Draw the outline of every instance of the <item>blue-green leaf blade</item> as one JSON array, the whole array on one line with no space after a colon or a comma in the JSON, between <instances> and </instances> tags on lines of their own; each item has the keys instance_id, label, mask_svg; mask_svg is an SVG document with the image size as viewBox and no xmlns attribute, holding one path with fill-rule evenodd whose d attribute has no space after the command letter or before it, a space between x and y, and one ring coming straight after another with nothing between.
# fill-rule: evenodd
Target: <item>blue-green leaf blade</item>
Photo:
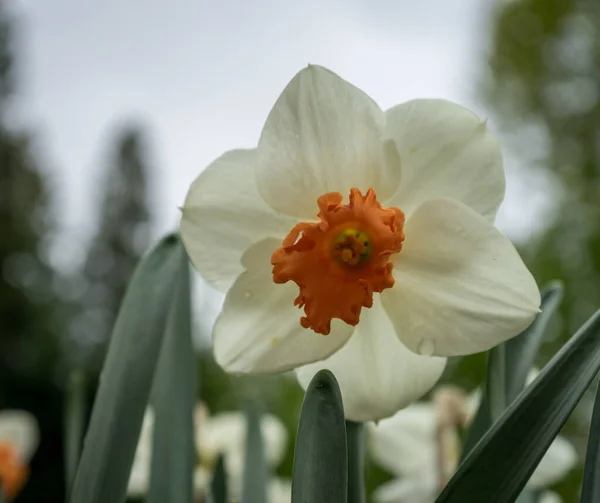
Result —
<instances>
[{"instance_id":1,"label":"blue-green leaf blade","mask_svg":"<svg viewBox=\"0 0 600 503\"><path fill-rule=\"evenodd\" d=\"M265 503L267 500L267 487L269 474L265 456L263 439L260 420L261 416L257 402L249 402L247 410L247 424L245 458L241 503Z\"/></svg>"},{"instance_id":2,"label":"blue-green leaf blade","mask_svg":"<svg viewBox=\"0 0 600 503\"><path fill-rule=\"evenodd\" d=\"M561 282L554 281L541 291L541 311L530 326L520 334L501 345L491 349L488 354L488 363L486 381L479 408L467 433L461 458L465 458L506 407L512 403L525 387L528 374L533 366L542 340L550 322L563 297L563 290Z\"/></svg>"},{"instance_id":3,"label":"blue-green leaf blade","mask_svg":"<svg viewBox=\"0 0 600 503\"><path fill-rule=\"evenodd\" d=\"M488 503L510 503L515 501L541 459L600 368L600 311L598 311L571 339L555 356L543 370L538 377L512 404L469 454L437 499L436 503L462 503L466 501L484 501Z\"/></svg>"},{"instance_id":4,"label":"blue-green leaf blade","mask_svg":"<svg viewBox=\"0 0 600 503\"><path fill-rule=\"evenodd\" d=\"M70 500L73 503L118 503L124 501L130 471L162 343L179 265L179 242L176 236L166 237L144 257L134 273L115 324L103 370Z\"/></svg>"},{"instance_id":5,"label":"blue-green leaf blade","mask_svg":"<svg viewBox=\"0 0 600 503\"><path fill-rule=\"evenodd\" d=\"M561 282L554 281L541 291L541 311L530 326L520 335L504 343L506 355L506 380L507 400L509 404L522 392L526 385L529 372L533 368L542 340L553 317L563 298L563 287Z\"/></svg>"},{"instance_id":6,"label":"blue-green leaf blade","mask_svg":"<svg viewBox=\"0 0 600 503\"><path fill-rule=\"evenodd\" d=\"M332 373L327 370L321 370L313 378L307 389L301 410L294 459L292 483L292 503L347 503L347 456L346 433L342 400L338 384Z\"/></svg>"},{"instance_id":7,"label":"blue-green leaf blade","mask_svg":"<svg viewBox=\"0 0 600 503\"><path fill-rule=\"evenodd\" d=\"M180 262L175 293L172 299L170 311L152 390L152 403L155 414L153 438L153 455L151 459L151 470L150 485L146 503L190 503L194 498L194 488L193 483L195 460L194 412L196 394L196 361L192 339L191 295L189 261L181 243L178 252Z\"/></svg>"},{"instance_id":8,"label":"blue-green leaf blade","mask_svg":"<svg viewBox=\"0 0 600 503\"><path fill-rule=\"evenodd\" d=\"M584 472L583 482L580 503L596 503L600 501L600 385L597 390L589 433L589 435Z\"/></svg>"}]
</instances>

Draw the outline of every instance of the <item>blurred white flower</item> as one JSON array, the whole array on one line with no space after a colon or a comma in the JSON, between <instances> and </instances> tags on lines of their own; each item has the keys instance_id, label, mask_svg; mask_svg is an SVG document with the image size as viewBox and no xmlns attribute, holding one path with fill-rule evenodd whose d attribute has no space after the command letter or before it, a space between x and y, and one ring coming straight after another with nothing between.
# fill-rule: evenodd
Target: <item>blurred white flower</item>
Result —
<instances>
[{"instance_id":1,"label":"blurred white flower","mask_svg":"<svg viewBox=\"0 0 600 503\"><path fill-rule=\"evenodd\" d=\"M270 483L268 487L268 503L291 503L291 481L286 479L280 478L273 478Z\"/></svg>"},{"instance_id":2,"label":"blurred white flower","mask_svg":"<svg viewBox=\"0 0 600 503\"><path fill-rule=\"evenodd\" d=\"M195 443L198 462L194 475L195 492L199 495L206 493L216 461L220 454L224 454L229 490L232 497L239 497L244 469L245 443L247 422L245 414L238 412L229 412L209 416L204 405L198 404L195 411ZM154 411L149 407L145 415L130 477L128 491L129 495L142 496L148 491L152 451L152 440L154 421ZM287 433L282 423L275 416L265 415L261 418L261 427L267 463L272 469L280 463L285 453L287 440ZM272 482L275 491L280 490L279 480L275 479Z\"/></svg>"},{"instance_id":3,"label":"blurred white flower","mask_svg":"<svg viewBox=\"0 0 600 503\"><path fill-rule=\"evenodd\" d=\"M23 410L5 410L0 412L0 484L7 500L11 500L19 493L27 481L29 474L28 464L38 447L40 434L37 421L33 415Z\"/></svg>"},{"instance_id":4,"label":"blurred white flower","mask_svg":"<svg viewBox=\"0 0 600 503\"><path fill-rule=\"evenodd\" d=\"M442 374L446 357L484 351L523 331L539 310L540 298L537 286L510 241L491 225L504 195L505 183L500 147L481 119L461 106L442 100L414 100L383 112L369 96L327 69L311 65L294 76L270 111L256 149L228 151L204 170L190 188L182 213L181 234L190 258L205 280L227 294L213 330L214 353L218 363L230 373L277 373L313 363L297 372L304 387L319 368L331 368L340 383L347 417L358 421L388 417L426 393Z\"/></svg>"},{"instance_id":5,"label":"blurred white flower","mask_svg":"<svg viewBox=\"0 0 600 503\"><path fill-rule=\"evenodd\" d=\"M369 452L376 462L398 478L382 485L374 493L375 503L430 503L434 502L442 486L454 472L460 459L461 445L458 427L467 427L473 418L479 404L480 391L467 396L454 388L439 387L432 402L420 402L400 411L391 418L380 421L377 425L369 425ZM577 461L575 449L565 438L558 436L553 442L528 482L527 487L539 490L554 484L573 468ZM462 399L462 408L453 410L449 407L449 396L458 403ZM548 503L554 502L558 495L547 492Z\"/></svg>"}]
</instances>

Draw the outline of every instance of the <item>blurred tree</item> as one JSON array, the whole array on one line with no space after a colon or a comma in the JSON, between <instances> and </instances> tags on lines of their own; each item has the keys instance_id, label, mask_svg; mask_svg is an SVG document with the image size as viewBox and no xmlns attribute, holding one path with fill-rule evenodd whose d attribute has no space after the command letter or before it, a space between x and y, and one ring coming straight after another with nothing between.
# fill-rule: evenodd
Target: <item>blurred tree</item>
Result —
<instances>
[{"instance_id":1,"label":"blurred tree","mask_svg":"<svg viewBox=\"0 0 600 503\"><path fill-rule=\"evenodd\" d=\"M82 357L88 362L90 357L97 363L108 340L129 280L140 257L150 244L150 213L148 207L148 169L145 158L142 134L137 128L129 127L121 131L117 138L113 154L106 173L96 234L91 242L82 272L83 280L87 286L81 300L81 309L76 321L72 325L72 333Z\"/></svg>"},{"instance_id":2,"label":"blurred tree","mask_svg":"<svg viewBox=\"0 0 600 503\"><path fill-rule=\"evenodd\" d=\"M548 195L553 199L555 212L552 221L545 222L543 234L524 249L525 256L537 279L542 284L553 278L559 278L566 282L567 297L563 305L563 335L556 344L564 343L564 338L574 332L600 305L600 11L600 4L594 0L523 0L503 3L495 19L493 45L487 84L487 95L505 130L518 140L517 151L558 182L556 192Z\"/></svg>"},{"instance_id":3,"label":"blurred tree","mask_svg":"<svg viewBox=\"0 0 600 503\"><path fill-rule=\"evenodd\" d=\"M4 2L0 2L0 230L0 408L24 409L33 413L39 421L41 433L41 443L32 463L30 481L18 498L17 502L61 501L64 497L61 456L62 458L62 396L54 375L58 349L58 341L63 328L60 309L54 300L53 288L57 276L45 259L52 230L52 209L47 181L32 155L29 133L10 129L10 116L14 85L13 23Z\"/></svg>"},{"instance_id":4,"label":"blurred tree","mask_svg":"<svg viewBox=\"0 0 600 503\"><path fill-rule=\"evenodd\" d=\"M555 190L547 194L553 202L553 217L543 224L541 233L520 249L540 286L557 277L565 283L566 295L561 310L561 320L551 339L542 348L542 360L548 359L600 305L600 3L596 0L516 0L498 3L493 20L492 48L484 88L487 98L515 152L525 161L527 169L537 171L550 179ZM580 481L575 476L562 487L566 501L575 501ZM583 444L587 432L581 423L577 428Z\"/></svg>"}]
</instances>

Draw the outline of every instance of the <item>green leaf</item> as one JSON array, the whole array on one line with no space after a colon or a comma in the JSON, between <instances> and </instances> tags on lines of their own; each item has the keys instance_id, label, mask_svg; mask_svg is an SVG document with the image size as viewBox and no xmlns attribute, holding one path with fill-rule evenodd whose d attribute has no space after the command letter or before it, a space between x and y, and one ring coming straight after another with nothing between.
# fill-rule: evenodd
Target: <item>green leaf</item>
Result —
<instances>
[{"instance_id":1,"label":"green leaf","mask_svg":"<svg viewBox=\"0 0 600 503\"><path fill-rule=\"evenodd\" d=\"M194 487L193 483L195 459L194 411L196 395L196 359L192 340L191 313L191 299L189 262L183 246L179 244L179 270L177 274L177 286L172 298L169 316L151 394L151 401L155 414L153 438L153 455L151 459L151 472L150 485L146 503L190 503L194 498Z\"/></svg>"},{"instance_id":2,"label":"green leaf","mask_svg":"<svg viewBox=\"0 0 600 503\"><path fill-rule=\"evenodd\" d=\"M508 404L506 381L506 356L505 345L501 344L489 350L488 354L487 375L485 393L489 406L489 412L490 424L497 420L507 408Z\"/></svg>"},{"instance_id":3,"label":"green leaf","mask_svg":"<svg viewBox=\"0 0 600 503\"><path fill-rule=\"evenodd\" d=\"M506 379L507 403L511 404L526 386L528 374L534 366L541 342L552 318L563 298L563 284L554 280L541 291L541 312L536 317L533 323L520 335L507 341L504 345L506 349Z\"/></svg>"},{"instance_id":4,"label":"green leaf","mask_svg":"<svg viewBox=\"0 0 600 503\"><path fill-rule=\"evenodd\" d=\"M580 503L598 503L600 500L600 386L598 386L594 406L590 428L587 448L586 459L584 470L583 482Z\"/></svg>"},{"instance_id":5,"label":"green leaf","mask_svg":"<svg viewBox=\"0 0 600 503\"><path fill-rule=\"evenodd\" d=\"M346 503L347 489L347 457L346 434L342 399L338 384L333 374L327 370L321 370L313 378L307 389L302 406L295 449L292 482L292 503Z\"/></svg>"},{"instance_id":6,"label":"green leaf","mask_svg":"<svg viewBox=\"0 0 600 503\"><path fill-rule=\"evenodd\" d=\"M64 433L65 447L65 464L66 486L68 492L73 485L81 451L81 444L83 437L86 404L85 395L85 377L82 369L74 369L69 373L67 386L65 414L65 429Z\"/></svg>"},{"instance_id":7,"label":"green leaf","mask_svg":"<svg viewBox=\"0 0 600 503\"><path fill-rule=\"evenodd\" d=\"M365 503L364 471L364 424L351 421L346 421L347 446L348 450L348 484L347 503Z\"/></svg>"},{"instance_id":8,"label":"green leaf","mask_svg":"<svg viewBox=\"0 0 600 503\"><path fill-rule=\"evenodd\" d=\"M513 403L485 435L463 462L435 502L439 503L463 503L467 501L484 501L488 503L510 503L515 501L541 459L600 368L600 310L570 339L543 370L538 377Z\"/></svg>"},{"instance_id":9,"label":"green leaf","mask_svg":"<svg viewBox=\"0 0 600 503\"><path fill-rule=\"evenodd\" d=\"M211 481L211 503L228 503L227 476L225 469L225 459L223 453L218 457Z\"/></svg>"},{"instance_id":10,"label":"green leaf","mask_svg":"<svg viewBox=\"0 0 600 503\"><path fill-rule=\"evenodd\" d=\"M503 344L491 349L488 353L488 361L486 381L479 408L467 433L462 454L463 460L509 404L511 404L525 387L528 374L534 364L541 342L552 317L560 303L563 293L562 285L556 281L549 284L541 293L541 312L524 332Z\"/></svg>"},{"instance_id":11,"label":"green leaf","mask_svg":"<svg viewBox=\"0 0 600 503\"><path fill-rule=\"evenodd\" d=\"M247 412L247 427L244 471L241 503L265 503L267 500L267 488L269 473L265 458L264 445L261 428L259 407L255 400L248 403Z\"/></svg>"},{"instance_id":12,"label":"green leaf","mask_svg":"<svg viewBox=\"0 0 600 503\"><path fill-rule=\"evenodd\" d=\"M70 500L73 503L118 503L124 501L130 472L143 419L161 347L180 266L179 239L173 235L165 238L144 257L136 269L127 291L114 327L103 370Z\"/></svg>"}]
</instances>

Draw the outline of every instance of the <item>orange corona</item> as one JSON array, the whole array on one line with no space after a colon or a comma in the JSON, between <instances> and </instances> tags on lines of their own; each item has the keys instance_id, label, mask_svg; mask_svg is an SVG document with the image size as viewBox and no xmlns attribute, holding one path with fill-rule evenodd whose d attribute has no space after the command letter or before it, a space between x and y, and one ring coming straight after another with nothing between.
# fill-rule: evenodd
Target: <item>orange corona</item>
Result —
<instances>
[{"instance_id":1,"label":"orange corona","mask_svg":"<svg viewBox=\"0 0 600 503\"><path fill-rule=\"evenodd\" d=\"M13 445L6 442L0 442L0 480L3 492L7 499L12 500L21 490L28 478L29 474L28 468L19 457Z\"/></svg>"},{"instance_id":2,"label":"orange corona","mask_svg":"<svg viewBox=\"0 0 600 503\"><path fill-rule=\"evenodd\" d=\"M272 254L273 281L278 284L293 280L301 290L293 305L304 308L305 315L299 320L302 326L324 335L329 334L332 319L337 318L353 326L358 324L362 307L372 307L373 294L393 286L394 280L392 273L393 265L389 260L392 255L401 251L404 235L403 230L405 219L403 212L395 207L384 208L378 201L374 189L369 189L364 196L356 187L350 190L349 204L342 204L343 196L337 192L326 193L317 199L319 223L302 222L293 227L278 249Z\"/></svg>"}]
</instances>

